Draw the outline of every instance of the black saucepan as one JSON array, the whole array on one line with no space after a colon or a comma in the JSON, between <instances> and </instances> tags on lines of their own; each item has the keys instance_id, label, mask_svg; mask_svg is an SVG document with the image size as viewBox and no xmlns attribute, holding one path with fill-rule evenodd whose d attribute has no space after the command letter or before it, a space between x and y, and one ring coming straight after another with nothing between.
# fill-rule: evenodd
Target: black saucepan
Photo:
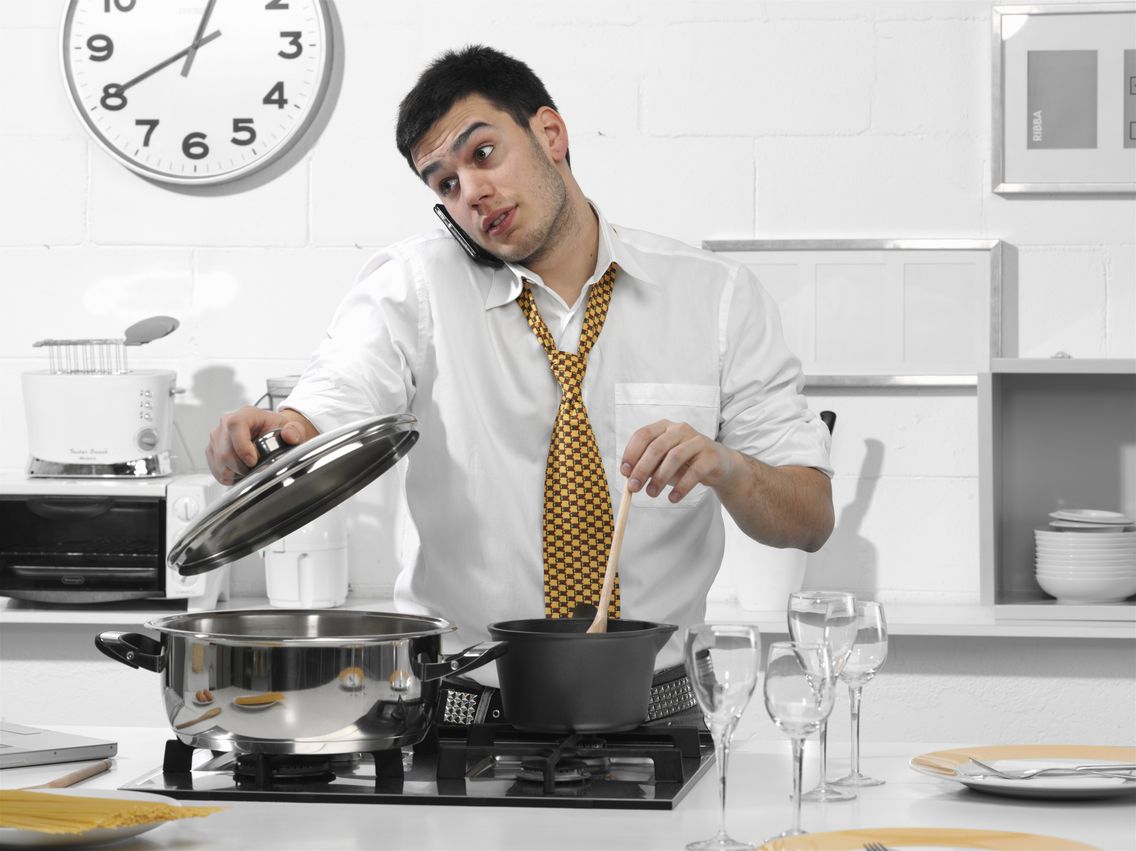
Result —
<instances>
[{"instance_id":1,"label":"black saucepan","mask_svg":"<svg viewBox=\"0 0 1136 851\"><path fill-rule=\"evenodd\" d=\"M591 618L511 620L489 625L491 638L508 644L508 652L496 660L505 715L509 722L518 729L539 732L611 732L636 728L646 719L656 655L678 627L674 625L632 620L609 620L606 633L586 634Z\"/></svg>"}]
</instances>

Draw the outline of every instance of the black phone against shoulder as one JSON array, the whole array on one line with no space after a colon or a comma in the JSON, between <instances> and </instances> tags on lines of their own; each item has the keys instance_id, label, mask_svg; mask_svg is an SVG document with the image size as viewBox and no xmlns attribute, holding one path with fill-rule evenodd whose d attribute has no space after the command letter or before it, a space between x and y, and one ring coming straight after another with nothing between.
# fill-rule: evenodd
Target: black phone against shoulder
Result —
<instances>
[{"instance_id":1,"label":"black phone against shoulder","mask_svg":"<svg viewBox=\"0 0 1136 851\"><path fill-rule=\"evenodd\" d=\"M470 258L475 262L497 268L504 265L500 259L486 250L472 239L452 218L442 204L436 204L433 209L446 227Z\"/></svg>"}]
</instances>

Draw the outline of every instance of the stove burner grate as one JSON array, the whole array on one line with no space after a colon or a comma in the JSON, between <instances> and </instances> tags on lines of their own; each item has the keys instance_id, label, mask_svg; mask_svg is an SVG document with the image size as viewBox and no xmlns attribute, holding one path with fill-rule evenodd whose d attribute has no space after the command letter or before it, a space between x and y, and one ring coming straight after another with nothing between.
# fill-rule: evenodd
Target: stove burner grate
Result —
<instances>
[{"instance_id":1,"label":"stove burner grate","mask_svg":"<svg viewBox=\"0 0 1136 851\"><path fill-rule=\"evenodd\" d=\"M300 786L310 784L324 784L335 780L331 760L326 757L288 754L254 754L239 754L233 773L237 787L248 787L264 789L279 786Z\"/></svg>"},{"instance_id":2,"label":"stove burner grate","mask_svg":"<svg viewBox=\"0 0 1136 851\"><path fill-rule=\"evenodd\" d=\"M549 785L554 787L574 785L585 785L593 779L585 760L572 756L563 756L556 760L553 755L522 757L521 768L516 775L516 779L521 782L542 785L548 790Z\"/></svg>"}]
</instances>

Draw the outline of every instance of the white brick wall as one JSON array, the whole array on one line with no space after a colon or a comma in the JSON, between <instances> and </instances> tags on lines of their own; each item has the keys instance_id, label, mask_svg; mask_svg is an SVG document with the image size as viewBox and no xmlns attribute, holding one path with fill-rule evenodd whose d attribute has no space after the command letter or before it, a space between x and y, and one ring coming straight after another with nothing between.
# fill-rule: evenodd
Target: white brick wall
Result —
<instances>
[{"instance_id":1,"label":"white brick wall","mask_svg":"<svg viewBox=\"0 0 1136 851\"><path fill-rule=\"evenodd\" d=\"M187 394L178 400L178 421L188 444L198 452L218 414L261 395L266 377L298 371L368 250L434 223L430 199L392 147L396 105L423 65L441 50L481 40L521 56L545 79L570 124L574 166L583 186L615 221L664 232L695 244L706 238L909 237L999 238L1020 248L1021 355L1136 356L1136 206L1131 199L1004 199L990 193L990 2L802 2L594 0L561 4L503 0L485 11L454 0L423 5L340 0L335 4L345 38L343 87L316 146L282 175L241 191L205 197L154 187L114 163L88 139L69 107L58 66L58 31L64 0L9 4L0 33L0 469L20 469L26 452L18 375L41 364L30 344L43 336L112 336L143 315L168 312L184 322L180 331L135 356L134 365L174 367ZM810 563L810 583L853 584L903 598L977 599L976 411L972 395L928 393L893 399L902 413L883 420L870 397L848 393L813 400L841 411L836 443L838 533ZM392 536L361 513L353 525L354 583L388 586L394 576ZM925 521L958 530L917 560ZM861 518L845 513L865 488L872 490L872 512ZM886 447L882 470L864 467L873 440Z\"/></svg>"}]
</instances>

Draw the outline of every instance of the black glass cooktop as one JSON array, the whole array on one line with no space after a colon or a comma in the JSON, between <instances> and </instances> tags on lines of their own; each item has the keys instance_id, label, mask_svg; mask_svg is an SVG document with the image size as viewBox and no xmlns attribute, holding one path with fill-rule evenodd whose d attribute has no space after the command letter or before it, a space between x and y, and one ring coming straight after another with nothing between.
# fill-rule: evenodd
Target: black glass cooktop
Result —
<instances>
[{"instance_id":1,"label":"black glass cooktop","mask_svg":"<svg viewBox=\"0 0 1136 851\"><path fill-rule=\"evenodd\" d=\"M644 727L630 732L560 737L523 733L502 725L484 725L435 734L416 748L326 757L216 753L194 749L176 740L168 741L163 766L120 788L190 800L309 801L334 803L533 806L641 809L673 809L709 768L714 758L710 735L693 727Z\"/></svg>"}]
</instances>

